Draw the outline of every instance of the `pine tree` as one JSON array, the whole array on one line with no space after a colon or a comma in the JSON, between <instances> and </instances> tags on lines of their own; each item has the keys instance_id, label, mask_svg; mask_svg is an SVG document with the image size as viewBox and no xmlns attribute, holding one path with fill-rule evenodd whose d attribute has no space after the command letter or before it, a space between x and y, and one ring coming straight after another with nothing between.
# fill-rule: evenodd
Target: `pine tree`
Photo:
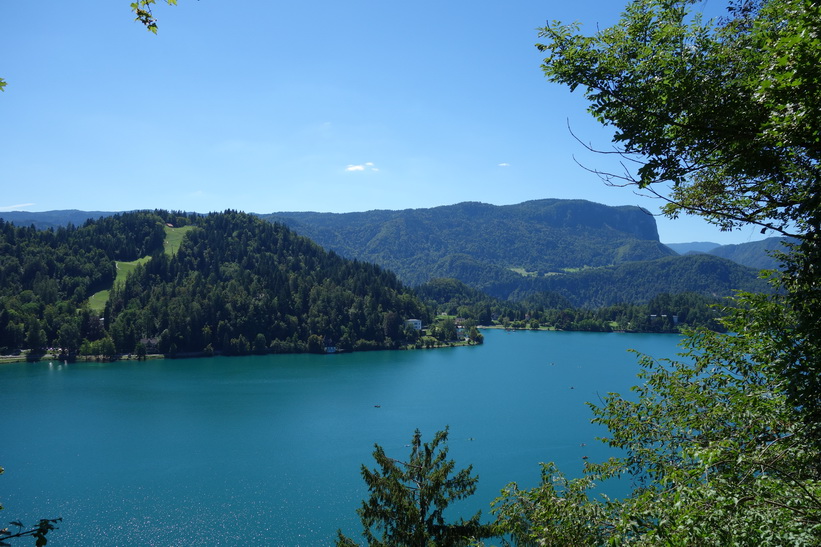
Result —
<instances>
[{"instance_id":1,"label":"pine tree","mask_svg":"<svg viewBox=\"0 0 821 547\"><path fill-rule=\"evenodd\" d=\"M447 450L448 427L438 432L430 443L423 443L420 431L416 429L411 444L411 453L407 462L387 457L382 446L376 445L373 455L379 467L374 470L362 465L362 475L369 488L370 496L357 511L363 524L363 535L369 546L450 546L467 545L473 540L491 536L489 527L480 523L481 511L466 521L461 519L456 523L445 523L443 512L453 502L467 497L475 493L478 477L471 475L472 465L455 473L455 461L447 459ZM349 546L357 544L339 531L337 546Z\"/></svg>"}]
</instances>

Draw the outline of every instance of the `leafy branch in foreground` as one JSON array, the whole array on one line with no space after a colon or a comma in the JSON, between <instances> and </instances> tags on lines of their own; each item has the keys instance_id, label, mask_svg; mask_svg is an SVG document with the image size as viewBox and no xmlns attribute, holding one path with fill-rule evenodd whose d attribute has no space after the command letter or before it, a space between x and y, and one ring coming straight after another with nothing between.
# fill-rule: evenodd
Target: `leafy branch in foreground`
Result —
<instances>
[{"instance_id":1,"label":"leafy branch in foreground","mask_svg":"<svg viewBox=\"0 0 821 547\"><path fill-rule=\"evenodd\" d=\"M812 443L806 425L786 397L783 380L769 363L783 354L778 348L779 326L790 323L774 296L744 295L745 309L736 309L727 327L743 336L720 334L708 331L691 332L684 343L683 361L659 361L641 355L640 383L629 398L611 392L600 406L593 404L594 422L606 426L611 433L603 440L626 454L601 464L588 464L582 478L569 480L551 465L544 466L541 486L526 492L511 484L494 504L499 530L522 544L589 544L749 545L763 541L770 544L815 545L821 542L821 481L815 469L821 455ZM633 492L622 500L612 500L604 496L593 497L598 482L620 477L632 480Z\"/></svg>"},{"instance_id":2,"label":"leafy branch in foreground","mask_svg":"<svg viewBox=\"0 0 821 547\"><path fill-rule=\"evenodd\" d=\"M35 539L35 546L40 547L46 545L47 541L46 534L51 531L57 529L56 524L63 519L59 518L57 519L41 519L37 525L29 528L18 521L11 522L10 525L16 527L17 531L12 531L8 528L0 529L0 547L10 547L11 545L6 540L30 537Z\"/></svg>"},{"instance_id":3,"label":"leafy branch in foreground","mask_svg":"<svg viewBox=\"0 0 821 547\"><path fill-rule=\"evenodd\" d=\"M663 212L674 217L680 213L696 214L726 229L752 224L802 239L818 206L821 148L818 137L819 96L816 91L821 80L821 70L817 62L821 41L818 35L821 7L809 0L745 2L747 9L738 9L739 2L729 2L730 18L709 22L691 8L695 0L636 0L628 3L620 23L587 37L579 33L579 25L554 22L541 29L539 49L547 54L542 67L549 81L567 85L571 91L581 87L590 104L589 111L601 123L615 127L612 152L623 157L622 173L601 173L607 182L642 188L669 202ZM653 190L654 185L670 183L670 193Z\"/></svg>"},{"instance_id":4,"label":"leafy branch in foreground","mask_svg":"<svg viewBox=\"0 0 821 547\"><path fill-rule=\"evenodd\" d=\"M651 191L669 202L663 210L669 216L696 214L726 230L752 225L794 236L799 240L779 256L785 272L770 279L778 294L739 294L735 308L724 321L730 336L697 329L687 334L681 361L657 361L642 355L640 381L630 398L611 393L593 408L594 422L608 427L611 435L603 440L625 454L601 464L587 465L583 478L568 480L552 466L545 467L541 486L524 492L512 484L495 503L498 529L520 544L564 545L568 538L584 538L585 544L640 545L821 545L821 323L817 320L821 305L821 95L816 91L821 83L821 6L810 0L729 1L729 18L707 23L691 9L697 0L633 0L618 24L588 37L579 34L577 25L552 24L542 30L540 50L548 53L543 68L549 80L585 90L590 112L603 124L615 126L614 151L639 169L604 178ZM632 480L632 492L623 499L587 498L599 481L619 478ZM670 183L669 194L651 189L658 183Z\"/></svg>"},{"instance_id":5,"label":"leafy branch in foreground","mask_svg":"<svg viewBox=\"0 0 821 547\"><path fill-rule=\"evenodd\" d=\"M156 34L158 30L157 21L153 14L152 5L156 4L156 0L140 0L130 4L131 9L136 15L135 21L139 21L141 23L152 33ZM168 5L177 5L177 0L165 0Z\"/></svg>"},{"instance_id":6,"label":"leafy branch in foreground","mask_svg":"<svg viewBox=\"0 0 821 547\"><path fill-rule=\"evenodd\" d=\"M791 404L800 409L821 447L821 322L817 321L821 298L818 269L821 262L821 96L817 92L821 83L821 5L810 0L729 1L727 19L706 22L692 10L695 0L635 0L629 3L619 24L588 36L580 35L578 25L549 24L539 35L547 41L536 46L547 55L542 66L548 80L584 90L591 112L598 121L615 127L614 150L639 168L604 178L647 190L668 201L662 212L673 218L682 213L697 215L726 230L752 225L795 237L798 242L780 256L785 275L774 283L790 295L782 303L791 309L792 330L778 342L790 355L773 364L788 381L786 388ZM670 184L667 192L652 189L659 184Z\"/></svg>"},{"instance_id":7,"label":"leafy branch in foreground","mask_svg":"<svg viewBox=\"0 0 821 547\"><path fill-rule=\"evenodd\" d=\"M57 519L41 519L37 525L29 527L18 521L14 521L8 524L17 530L12 530L8 528L4 528L0 529L0 547L9 547L12 545L6 542L12 539L31 537L35 539L35 546L40 547L46 545L47 541L46 535L51 531L57 529L56 524L63 520L59 518ZM0 474L4 474L4 469L0 466ZM4 507L0 505L0 511Z\"/></svg>"}]
</instances>

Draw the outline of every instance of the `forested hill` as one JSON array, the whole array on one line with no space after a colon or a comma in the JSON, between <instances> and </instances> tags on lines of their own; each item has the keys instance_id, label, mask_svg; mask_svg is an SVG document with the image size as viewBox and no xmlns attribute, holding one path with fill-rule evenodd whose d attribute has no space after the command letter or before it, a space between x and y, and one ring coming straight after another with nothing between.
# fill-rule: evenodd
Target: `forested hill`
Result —
<instances>
[{"instance_id":1,"label":"forested hill","mask_svg":"<svg viewBox=\"0 0 821 547\"><path fill-rule=\"evenodd\" d=\"M471 203L428 209L337 214L315 213L276 213L262 218L282 221L324 246L347 256L375 262L396 272L405 281L418 285L439 278L454 278L495 298L520 301L545 293L564 299L574 306L592 308L622 303L645 304L658 294L693 293L708 297L730 296L735 290L766 291L770 288L759 279L757 270L712 255L681 256L659 242L654 218L642 209L628 206L614 207L578 200L547 199L506 206Z\"/></svg>"},{"instance_id":2,"label":"forested hill","mask_svg":"<svg viewBox=\"0 0 821 547\"><path fill-rule=\"evenodd\" d=\"M89 222L79 228L71 227L42 231L0 222L0 352L6 353L28 347L36 352L49 346L95 354L143 352L155 345L161 353L208 352L240 353L278 351L324 351L326 344L345 349L393 348L409 334L402 320L410 318L430 319L422 302L404 288L395 275L374 265L344 259L281 226L239 212L184 216L159 211L121 214ZM165 225L193 225L175 255L163 252ZM113 283L116 272L115 260L131 260L148 255L152 258L136 267L124 282ZM88 296L103 287L113 287L102 319L88 306Z\"/></svg>"},{"instance_id":3,"label":"forested hill","mask_svg":"<svg viewBox=\"0 0 821 547\"><path fill-rule=\"evenodd\" d=\"M739 290L751 292L771 292L771 287L758 274L757 270L737 264L729 260L706 254L694 254L647 261L634 262L536 278L510 286L503 283L485 288L487 293L514 300L524 299L541 292L552 293L565 298L574 306L593 308L623 303L643 304L660 294L669 293L674 294L691 293L712 297L727 297Z\"/></svg>"},{"instance_id":4,"label":"forested hill","mask_svg":"<svg viewBox=\"0 0 821 547\"><path fill-rule=\"evenodd\" d=\"M676 254L659 242L654 218L644 210L633 206L613 207L581 200L544 199L515 205L499 206L470 202L433 208L396 211L375 211L341 214L304 212L261 215L265 219L282 222L325 247L348 257L374 262L395 272L405 283L418 284L437 277L455 277L474 286L483 286L501 279L513 280L520 276L517 272L537 272L544 273L572 268L606 266L631 261L655 259Z\"/></svg>"},{"instance_id":5,"label":"forested hill","mask_svg":"<svg viewBox=\"0 0 821 547\"><path fill-rule=\"evenodd\" d=\"M737 244L721 245L714 243L701 243L697 242L691 243L667 244L667 246L680 254L704 253L725 258L742 265L757 269L780 269L780 260L774 255L779 252L783 253L789 250L784 243L797 243L796 239L783 237L771 237L765 239Z\"/></svg>"},{"instance_id":6,"label":"forested hill","mask_svg":"<svg viewBox=\"0 0 821 547\"><path fill-rule=\"evenodd\" d=\"M744 265L758 269L780 269L780 262L773 253L776 252L785 252L789 249L783 244L791 242L796 243L796 239L781 237L772 237L763 240L733 245L728 245L720 246L709 251L709 254L725 258Z\"/></svg>"}]
</instances>

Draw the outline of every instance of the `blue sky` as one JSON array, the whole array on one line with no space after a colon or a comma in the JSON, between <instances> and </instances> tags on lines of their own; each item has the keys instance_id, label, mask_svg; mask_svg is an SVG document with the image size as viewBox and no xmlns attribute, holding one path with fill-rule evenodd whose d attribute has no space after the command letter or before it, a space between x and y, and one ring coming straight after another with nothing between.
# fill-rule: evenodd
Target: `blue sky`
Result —
<instances>
[{"instance_id":1,"label":"blue sky","mask_svg":"<svg viewBox=\"0 0 821 547\"><path fill-rule=\"evenodd\" d=\"M176 8L161 3L154 9L161 29L156 37L134 22L127 0L92 0L70 5L50 0L0 3L0 74L9 84L0 101L0 210L120 210L159 208L204 212L236 209L250 212L303 211L341 212L431 207L473 200L500 205L545 198L585 199L612 205L640 205L655 213L662 203L635 195L630 189L610 188L578 165L607 169L612 159L587 153L568 131L568 122L579 137L601 148L608 147L610 133L592 120L581 95L547 82L541 74L536 29L548 20L581 21L588 32L615 23L624 4L616 0L473 2L464 1L399 3L382 1L312 2L181 0ZM754 228L725 234L697 219L658 220L662 242L708 241L738 243L762 238Z\"/></svg>"}]
</instances>

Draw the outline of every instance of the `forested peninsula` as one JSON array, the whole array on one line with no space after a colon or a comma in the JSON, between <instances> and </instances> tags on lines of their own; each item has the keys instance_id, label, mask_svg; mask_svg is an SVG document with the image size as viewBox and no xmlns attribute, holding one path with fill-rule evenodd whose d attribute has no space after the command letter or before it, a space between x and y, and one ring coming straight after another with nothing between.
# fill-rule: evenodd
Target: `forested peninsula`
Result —
<instances>
[{"instance_id":1,"label":"forested peninsula","mask_svg":"<svg viewBox=\"0 0 821 547\"><path fill-rule=\"evenodd\" d=\"M329 347L344 350L388 349L416 341L418 333L404 323L409 318L430 322L429 309L391 273L375 265L341 258L281 225L233 211L202 216L156 211L126 213L89 221L79 228L72 226L43 230L0 223L0 354L15 353L26 347L34 357L53 347L65 356L162 353L170 356L182 354L238 354L280 352L325 352ZM183 229L187 232L173 253L163 249L167 231ZM110 289L99 310L93 308L88 298L104 289ZM124 279L117 276L117 267L132 270Z\"/></svg>"}]
</instances>

